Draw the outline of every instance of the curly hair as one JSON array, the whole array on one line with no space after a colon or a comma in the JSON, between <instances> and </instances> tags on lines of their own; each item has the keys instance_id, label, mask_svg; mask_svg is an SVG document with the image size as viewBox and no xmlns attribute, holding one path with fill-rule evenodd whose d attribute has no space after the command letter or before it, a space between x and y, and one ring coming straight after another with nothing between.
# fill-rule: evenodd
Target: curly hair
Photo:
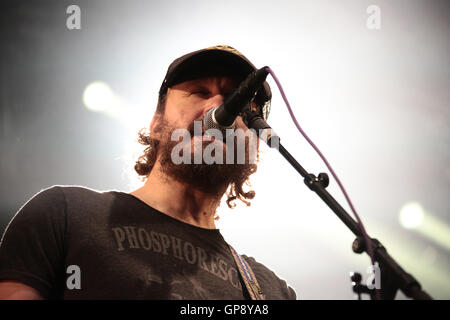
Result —
<instances>
[{"instance_id":1,"label":"curly hair","mask_svg":"<svg viewBox=\"0 0 450 320\"><path fill-rule=\"evenodd\" d=\"M149 128L141 128L138 133L138 142L146 147L142 155L140 155L134 167L135 170L142 180L145 181L148 177L154 166L157 159L157 154L160 141L151 137ZM251 205L250 200L254 198L256 194L254 190L244 191L244 185L251 187L249 180L250 175L256 172L257 168L255 163L248 168L250 169L237 176L236 180L230 184L226 192L227 198L226 202L229 208L234 208L236 205L235 201L240 200L247 206ZM162 93L159 97L155 114L164 115L167 96L167 93ZM257 161L259 161L259 152L257 155Z\"/></svg>"}]
</instances>

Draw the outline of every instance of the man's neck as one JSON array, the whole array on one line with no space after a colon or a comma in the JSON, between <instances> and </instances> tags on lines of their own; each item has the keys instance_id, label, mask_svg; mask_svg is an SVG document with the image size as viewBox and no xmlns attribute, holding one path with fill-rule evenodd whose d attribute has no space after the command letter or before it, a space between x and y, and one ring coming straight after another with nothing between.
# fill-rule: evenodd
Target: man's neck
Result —
<instances>
[{"instance_id":1,"label":"man's neck","mask_svg":"<svg viewBox=\"0 0 450 320\"><path fill-rule=\"evenodd\" d=\"M187 223L200 227L210 229L216 229L214 217L217 208L220 203L220 197L210 195L192 188L190 185L181 183L164 174L160 169L159 162L156 162L145 184L141 187L129 193L155 209L172 217Z\"/></svg>"}]
</instances>

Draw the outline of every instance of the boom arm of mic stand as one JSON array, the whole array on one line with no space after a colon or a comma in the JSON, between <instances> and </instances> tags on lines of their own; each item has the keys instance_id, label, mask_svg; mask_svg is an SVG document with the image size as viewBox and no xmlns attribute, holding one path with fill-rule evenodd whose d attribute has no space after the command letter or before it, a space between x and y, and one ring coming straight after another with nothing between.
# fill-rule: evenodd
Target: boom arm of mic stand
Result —
<instances>
[{"instance_id":1,"label":"boom arm of mic stand","mask_svg":"<svg viewBox=\"0 0 450 320\"><path fill-rule=\"evenodd\" d=\"M376 239L369 237L374 249L374 258L379 264L381 272L381 293L382 299L394 299L398 288L408 297L418 300L429 300L433 298L422 290L419 282L413 277L401 268L399 264L390 256L382 244ZM317 177L313 174L309 174L279 142L279 137L275 135L263 140L272 148L278 147L279 152L304 179L304 183L321 198L338 217L357 237L353 244L353 252L358 253L367 252L366 248L359 225L345 210L328 192L325 188L328 186L328 179L327 175L322 173ZM244 121L249 129L255 129L259 135L260 130L271 130L270 126L255 112L247 110L243 116ZM271 141L273 137L276 137L278 144Z\"/></svg>"}]
</instances>

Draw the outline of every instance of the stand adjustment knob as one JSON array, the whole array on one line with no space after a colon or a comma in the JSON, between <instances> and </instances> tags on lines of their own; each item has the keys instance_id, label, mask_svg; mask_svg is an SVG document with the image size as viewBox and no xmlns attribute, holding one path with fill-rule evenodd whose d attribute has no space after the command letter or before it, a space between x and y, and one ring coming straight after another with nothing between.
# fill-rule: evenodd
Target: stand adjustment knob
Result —
<instances>
[{"instance_id":1,"label":"stand adjustment knob","mask_svg":"<svg viewBox=\"0 0 450 320\"><path fill-rule=\"evenodd\" d=\"M327 174L325 173L319 173L318 178L319 181L324 188L326 188L329 184L329 178Z\"/></svg>"}]
</instances>

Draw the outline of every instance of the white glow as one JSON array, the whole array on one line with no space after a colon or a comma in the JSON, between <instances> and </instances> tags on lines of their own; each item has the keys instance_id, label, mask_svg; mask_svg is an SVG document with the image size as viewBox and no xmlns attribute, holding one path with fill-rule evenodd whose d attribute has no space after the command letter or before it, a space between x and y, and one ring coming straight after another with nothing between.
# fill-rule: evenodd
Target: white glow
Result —
<instances>
[{"instance_id":1,"label":"white glow","mask_svg":"<svg viewBox=\"0 0 450 320\"><path fill-rule=\"evenodd\" d=\"M416 228L420 226L422 224L424 217L424 211L422 207L419 203L415 202L411 203L404 205L400 211L400 215L399 217L401 225L405 228L410 229Z\"/></svg>"},{"instance_id":2,"label":"white glow","mask_svg":"<svg viewBox=\"0 0 450 320\"><path fill-rule=\"evenodd\" d=\"M87 109L96 112L101 112L108 116L119 120L124 126L133 130L133 134L136 135L136 132L145 125L149 123L150 113L153 108L132 105L130 104L118 94L106 83L97 81L89 84L85 89L83 93L83 102Z\"/></svg>"},{"instance_id":3,"label":"white glow","mask_svg":"<svg viewBox=\"0 0 450 320\"><path fill-rule=\"evenodd\" d=\"M88 109L92 111L99 112L103 112L111 108L114 108L117 104L117 100L115 95L109 85L103 82L93 82L86 87L83 94L83 102Z\"/></svg>"}]
</instances>

